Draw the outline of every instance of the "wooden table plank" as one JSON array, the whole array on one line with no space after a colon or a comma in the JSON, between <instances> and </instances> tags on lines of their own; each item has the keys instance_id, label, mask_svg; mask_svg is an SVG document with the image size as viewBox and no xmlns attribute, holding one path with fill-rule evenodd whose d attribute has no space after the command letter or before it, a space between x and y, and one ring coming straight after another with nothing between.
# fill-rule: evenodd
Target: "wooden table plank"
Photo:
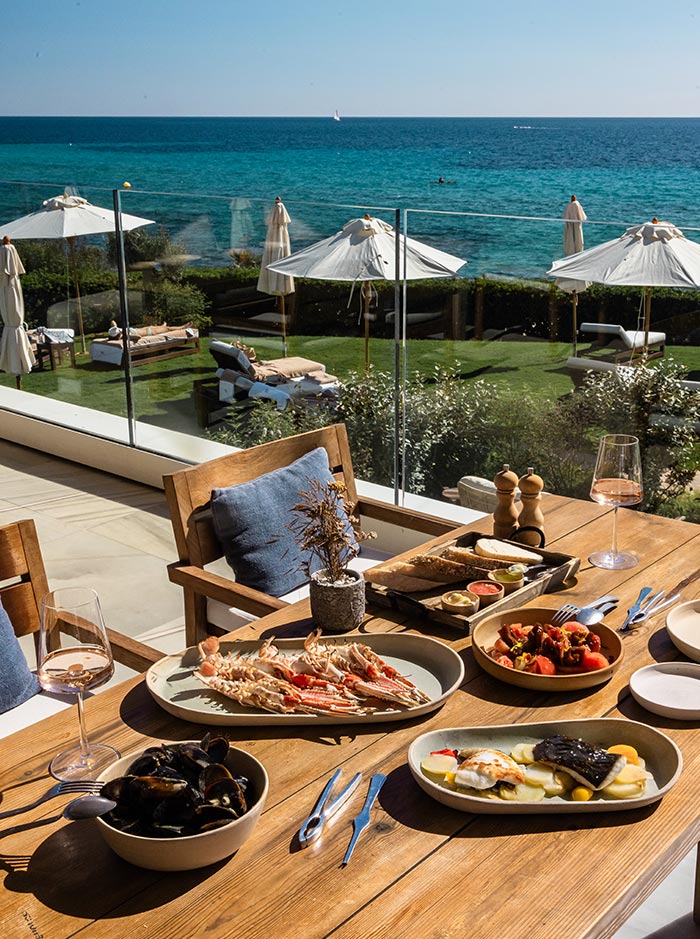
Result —
<instances>
[{"instance_id":1,"label":"wooden table plank","mask_svg":"<svg viewBox=\"0 0 700 939\"><path fill-rule=\"evenodd\" d=\"M700 734L697 727L653 717L630 698L627 685L631 671L654 660L677 657L659 617L625 638L626 657L619 672L602 688L564 694L533 693L494 681L476 666L467 636L435 623L412 624L407 614L384 610L367 618L362 630L371 633L413 628L453 646L466 661L463 687L434 715L400 724L285 729L224 727L225 735L263 760L271 777L270 797L255 834L233 859L204 871L173 875L139 871L110 854L89 822L21 833L2 841L6 868L24 864L27 871L7 874L0 898L0 934L22 936L37 931L47 939L110 939L134 933L147 939L165 936L243 939L282 929L310 937L395 936L399 931L439 939L454 935L510 939L565 933L569 939L602 939L610 934L699 837L694 779L700 768ZM406 766L406 748L417 735L438 727L604 716L622 716L660 727L680 744L687 765L680 781L659 805L647 810L588 816L470 816L436 804L415 785ZM558 604L615 590L621 601L617 620L647 582L666 588L695 571L700 557L700 531L694 526L622 511L620 521L621 544L638 543L640 567L619 573L584 568L568 590L532 602ZM129 751L155 740L196 738L205 728L173 719L152 702L142 680L136 679L88 701L90 735ZM319 846L300 852L293 836L331 771L340 765L348 773L385 771L389 777L349 868L339 867L350 833L349 820L361 806L367 784L357 791L344 816L331 825ZM2 808L23 803L47 789L46 764L57 748L75 739L75 713L68 712L0 742ZM558 550L581 555L607 545L610 533L609 511L594 504L550 497L546 527ZM238 630L236 638L306 634L311 626L306 602ZM22 817L28 820L53 814L57 800ZM684 599L699 595L700 577L684 589ZM16 752L23 753L22 771L16 767Z\"/></svg>"}]
</instances>

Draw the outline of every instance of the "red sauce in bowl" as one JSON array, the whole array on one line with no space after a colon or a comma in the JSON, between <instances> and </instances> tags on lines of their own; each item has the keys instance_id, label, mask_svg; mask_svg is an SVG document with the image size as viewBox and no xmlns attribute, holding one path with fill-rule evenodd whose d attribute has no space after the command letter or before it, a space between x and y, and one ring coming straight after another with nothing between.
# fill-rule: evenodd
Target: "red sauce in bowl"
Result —
<instances>
[{"instance_id":1,"label":"red sauce in bowl","mask_svg":"<svg viewBox=\"0 0 700 939\"><path fill-rule=\"evenodd\" d=\"M495 584L491 584L486 582L475 582L470 585L468 589L473 593L477 595L492 595L502 593L502 588Z\"/></svg>"}]
</instances>

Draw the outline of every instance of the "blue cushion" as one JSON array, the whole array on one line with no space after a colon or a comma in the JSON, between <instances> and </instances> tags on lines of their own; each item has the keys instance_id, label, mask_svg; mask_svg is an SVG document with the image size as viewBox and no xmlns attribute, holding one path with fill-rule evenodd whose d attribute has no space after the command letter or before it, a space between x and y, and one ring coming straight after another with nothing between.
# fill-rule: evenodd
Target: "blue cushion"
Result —
<instances>
[{"instance_id":1,"label":"blue cushion","mask_svg":"<svg viewBox=\"0 0 700 939\"><path fill-rule=\"evenodd\" d=\"M21 704L40 691L40 686L37 678L30 670L14 632L13 627L8 615L0 602L0 713L3 713Z\"/></svg>"},{"instance_id":2,"label":"blue cushion","mask_svg":"<svg viewBox=\"0 0 700 939\"><path fill-rule=\"evenodd\" d=\"M325 448L319 447L287 466L263 475L252 481L235 486L213 490L211 502L214 528L228 563L235 573L237 582L277 597L284 595L306 582L301 566L307 555L300 550L294 536L288 529L294 505L300 502L300 492L307 489L311 479L325 483L333 481ZM321 568L321 563L314 557L311 561L311 573ZM348 531L353 531L348 521Z\"/></svg>"}]
</instances>

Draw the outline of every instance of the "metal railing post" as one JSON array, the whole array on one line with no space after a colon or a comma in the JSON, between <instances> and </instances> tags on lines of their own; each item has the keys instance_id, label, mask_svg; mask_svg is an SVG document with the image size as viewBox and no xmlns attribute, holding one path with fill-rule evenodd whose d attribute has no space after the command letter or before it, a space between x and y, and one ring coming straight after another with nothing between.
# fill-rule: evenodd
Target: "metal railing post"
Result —
<instances>
[{"instance_id":1,"label":"metal railing post","mask_svg":"<svg viewBox=\"0 0 700 939\"><path fill-rule=\"evenodd\" d=\"M121 221L121 208L120 191L116 189L113 192L113 199L115 219L115 234L121 327L122 332L123 358L129 444L132 448L136 446L135 433L135 421L133 403L129 338L129 320L126 271L123 231Z\"/></svg>"}]
</instances>

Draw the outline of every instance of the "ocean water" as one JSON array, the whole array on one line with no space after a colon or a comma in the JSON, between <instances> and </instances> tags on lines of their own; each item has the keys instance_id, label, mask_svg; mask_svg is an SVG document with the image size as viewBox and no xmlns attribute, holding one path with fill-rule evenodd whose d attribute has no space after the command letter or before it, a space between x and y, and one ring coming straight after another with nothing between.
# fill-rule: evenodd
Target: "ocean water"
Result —
<instances>
[{"instance_id":1,"label":"ocean water","mask_svg":"<svg viewBox=\"0 0 700 939\"><path fill-rule=\"evenodd\" d=\"M69 186L96 203L111 205L109 191L128 180L133 188L123 195L123 210L155 219L203 263L223 263L231 246L258 250L264 237L264 214L276 195L282 196L292 217L290 232L294 249L331 234L366 207L393 223L395 215L378 207L407 209L408 233L467 259L469 272L541 277L553 259L561 255L561 222L476 217L476 214L560 218L571 194L576 193L592 223L584 228L587 246L618 236L626 226L657 216L681 226L700 228L700 119L622 119L510 118L486 119L300 118L43 118L0 117L0 179L36 184L19 186L0 181L0 220L4 222L37 207L43 199ZM452 183L436 186L439 175ZM688 236L700 241L700 232L688 232Z\"/></svg>"}]
</instances>

